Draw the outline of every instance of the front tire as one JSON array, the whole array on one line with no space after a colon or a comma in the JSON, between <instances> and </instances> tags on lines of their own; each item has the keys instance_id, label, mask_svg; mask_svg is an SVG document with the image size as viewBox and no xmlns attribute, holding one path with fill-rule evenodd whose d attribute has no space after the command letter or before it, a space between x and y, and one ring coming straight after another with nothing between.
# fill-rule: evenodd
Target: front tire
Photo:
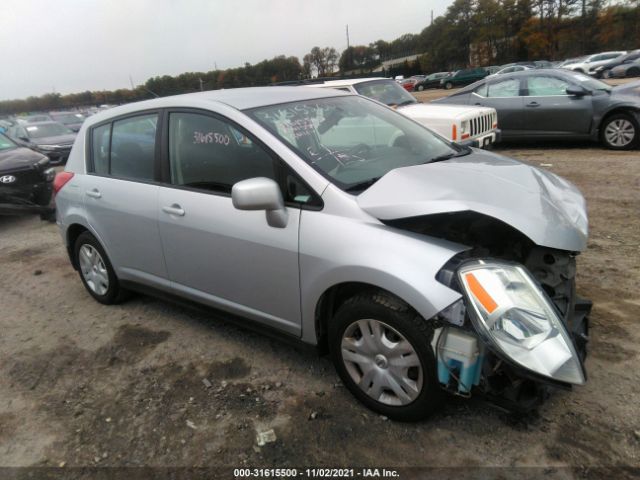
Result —
<instances>
[{"instance_id":1,"label":"front tire","mask_svg":"<svg viewBox=\"0 0 640 480\"><path fill-rule=\"evenodd\" d=\"M329 346L333 363L344 384L356 398L373 411L399 421L416 421L427 417L442 405L443 393L437 380L436 361L431 345L433 327L401 301L385 293L371 293L356 296L346 301L338 310L329 327Z\"/></svg>"},{"instance_id":2,"label":"front tire","mask_svg":"<svg viewBox=\"0 0 640 480\"><path fill-rule=\"evenodd\" d=\"M444 84L444 88L447 90L449 90L453 88L453 84L451 82L447 82Z\"/></svg>"},{"instance_id":3,"label":"front tire","mask_svg":"<svg viewBox=\"0 0 640 480\"><path fill-rule=\"evenodd\" d=\"M78 236L74 248L75 261L83 284L91 296L100 303L108 305L119 303L127 297L128 292L121 288L117 277L110 261L105 251L96 238L90 232L86 231Z\"/></svg>"},{"instance_id":4,"label":"front tire","mask_svg":"<svg viewBox=\"0 0 640 480\"><path fill-rule=\"evenodd\" d=\"M626 113L619 113L607 117L603 122L601 128L601 141L607 148L615 150L628 150L637 147L640 134L640 128L637 120L632 114Z\"/></svg>"}]
</instances>

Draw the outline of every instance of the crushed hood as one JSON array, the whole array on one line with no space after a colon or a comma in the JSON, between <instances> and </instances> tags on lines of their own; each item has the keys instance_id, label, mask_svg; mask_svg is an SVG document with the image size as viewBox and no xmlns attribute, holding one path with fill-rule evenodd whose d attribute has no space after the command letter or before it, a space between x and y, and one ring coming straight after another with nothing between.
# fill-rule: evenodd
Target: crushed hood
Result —
<instances>
[{"instance_id":1,"label":"crushed hood","mask_svg":"<svg viewBox=\"0 0 640 480\"><path fill-rule=\"evenodd\" d=\"M473 211L501 220L521 232L538 245L571 251L581 251L586 248L588 225L585 200L577 188L567 181L552 173L486 151L474 150L471 154L441 162L400 168L391 171L357 197L357 202L362 209L380 220L391 220L452 212Z\"/></svg>"}]
</instances>

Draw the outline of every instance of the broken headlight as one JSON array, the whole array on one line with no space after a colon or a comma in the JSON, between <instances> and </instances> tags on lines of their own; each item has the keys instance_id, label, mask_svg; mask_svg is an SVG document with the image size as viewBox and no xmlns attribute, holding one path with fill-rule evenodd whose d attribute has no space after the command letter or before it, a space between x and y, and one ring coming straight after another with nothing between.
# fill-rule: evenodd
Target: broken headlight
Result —
<instances>
[{"instance_id":1,"label":"broken headlight","mask_svg":"<svg viewBox=\"0 0 640 480\"><path fill-rule=\"evenodd\" d=\"M458 272L459 279L469 301L469 308L474 325L479 334L503 356L520 366L537 374L562 382L574 384L585 384L584 370L568 333L556 309L547 295L543 292L529 272L522 266L514 264L479 260L462 265Z\"/></svg>"}]
</instances>

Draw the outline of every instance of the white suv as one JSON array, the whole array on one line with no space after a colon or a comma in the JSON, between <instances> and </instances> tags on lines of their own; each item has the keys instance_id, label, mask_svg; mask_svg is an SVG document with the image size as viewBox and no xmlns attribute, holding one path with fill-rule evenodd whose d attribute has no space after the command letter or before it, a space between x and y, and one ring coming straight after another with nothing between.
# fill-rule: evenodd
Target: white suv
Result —
<instances>
[{"instance_id":1,"label":"white suv","mask_svg":"<svg viewBox=\"0 0 640 480\"><path fill-rule=\"evenodd\" d=\"M498 141L500 137L497 121L497 113L494 108L486 107L451 105L440 105L424 103L420 103L393 80L381 78L363 78L357 79L327 81L323 83L313 84L307 86L318 88L331 88L346 91L371 98L394 108L399 112L435 131L442 136L450 140L484 148L489 146Z\"/></svg>"}]
</instances>

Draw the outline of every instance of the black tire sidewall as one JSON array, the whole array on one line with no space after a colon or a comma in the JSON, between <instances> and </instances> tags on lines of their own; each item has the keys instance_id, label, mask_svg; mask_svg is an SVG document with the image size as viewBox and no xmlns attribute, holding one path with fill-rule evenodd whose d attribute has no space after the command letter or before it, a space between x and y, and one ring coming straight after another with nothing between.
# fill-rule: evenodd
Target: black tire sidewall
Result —
<instances>
[{"instance_id":1,"label":"black tire sidewall","mask_svg":"<svg viewBox=\"0 0 640 480\"><path fill-rule=\"evenodd\" d=\"M637 147L640 139L640 126L637 119L633 114L625 113L617 113L608 117L603 121L600 133L601 141L603 145L612 150L629 150ZM606 127L613 121L617 119L624 119L630 121L634 127L635 133L633 140L627 145L622 147L609 144L606 139L605 134Z\"/></svg>"},{"instance_id":2,"label":"black tire sidewall","mask_svg":"<svg viewBox=\"0 0 640 480\"><path fill-rule=\"evenodd\" d=\"M436 360L430 343L433 335L433 330L427 322L410 310L403 311L395 310L375 301L373 296L370 297L359 297L346 302L338 311L330 324L328 333L330 354L337 372L343 383L357 399L370 409L391 419L402 421L414 421L426 418L442 405L443 392L437 380ZM421 362L423 374L423 383L422 390L416 400L405 406L389 406L374 400L358 387L349 374L342 359L341 344L343 334L347 327L355 321L361 319L374 319L384 322L399 332L411 343Z\"/></svg>"},{"instance_id":3,"label":"black tire sidewall","mask_svg":"<svg viewBox=\"0 0 640 480\"><path fill-rule=\"evenodd\" d=\"M91 233L84 232L78 236L74 246L74 259L78 268L78 272L82 282L89 294L97 301L107 305L117 303L120 298L120 289L118 279L110 261L103 247ZM101 256L106 268L108 276L109 284L107 291L104 295L99 295L90 289L82 273L79 257L80 248L84 245L89 245L96 249Z\"/></svg>"}]
</instances>

